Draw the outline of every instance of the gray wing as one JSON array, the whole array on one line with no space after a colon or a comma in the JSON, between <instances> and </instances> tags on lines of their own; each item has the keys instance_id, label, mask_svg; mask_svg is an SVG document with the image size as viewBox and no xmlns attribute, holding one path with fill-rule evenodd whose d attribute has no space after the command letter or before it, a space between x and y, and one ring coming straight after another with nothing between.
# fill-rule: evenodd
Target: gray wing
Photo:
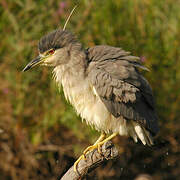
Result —
<instances>
[{"instance_id":1,"label":"gray wing","mask_svg":"<svg viewBox=\"0 0 180 180\"><path fill-rule=\"evenodd\" d=\"M128 119L133 120L141 124L147 129L154 135L158 132L158 128L157 117L155 110L154 103L154 99L152 94L152 90L149 84L145 78L141 75L137 68L148 70L139 62L139 57L131 56L129 52L126 52L120 48L113 47L109 46L96 46L87 50L88 67L87 69L88 77L92 85L95 89L102 101L110 112L116 117L122 116Z\"/></svg>"}]
</instances>

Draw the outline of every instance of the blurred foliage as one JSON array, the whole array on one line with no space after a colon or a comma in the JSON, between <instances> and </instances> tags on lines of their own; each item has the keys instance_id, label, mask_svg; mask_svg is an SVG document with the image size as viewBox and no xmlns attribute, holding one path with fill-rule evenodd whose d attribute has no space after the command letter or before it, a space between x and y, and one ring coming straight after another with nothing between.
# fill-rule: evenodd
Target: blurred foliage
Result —
<instances>
[{"instance_id":1,"label":"blurred foliage","mask_svg":"<svg viewBox=\"0 0 180 180\"><path fill-rule=\"evenodd\" d=\"M0 0L0 83L0 160L0 179L48 179L53 180L60 176L72 165L74 161L86 146L94 142L98 135L98 133L89 127L78 118L73 109L65 100L62 90L59 91L56 85L52 80L51 75L51 69L38 67L26 73L21 72L24 66L38 53L37 48L38 41L42 36L56 28L62 27L73 6L78 2L78 7L67 27L71 31L76 34L85 47L101 44L108 44L114 46L119 46L126 50L130 51L135 55L140 56L143 62L151 71L144 74L151 84L153 89L157 104L157 110L159 115L161 132L157 138L155 147L149 148L139 144L136 144L131 140L124 137L114 139L115 144L119 144L120 154L120 158L114 162L109 162L95 171L90 175L89 179L133 179L137 175L141 173L147 173L152 175L154 179L178 179L180 166L180 149L179 151L180 134L179 112L180 102L180 0L143 0L123 0L115 1L111 0L105 1L84 0L74 1L41 0L37 1L29 0Z\"/></svg>"}]
</instances>

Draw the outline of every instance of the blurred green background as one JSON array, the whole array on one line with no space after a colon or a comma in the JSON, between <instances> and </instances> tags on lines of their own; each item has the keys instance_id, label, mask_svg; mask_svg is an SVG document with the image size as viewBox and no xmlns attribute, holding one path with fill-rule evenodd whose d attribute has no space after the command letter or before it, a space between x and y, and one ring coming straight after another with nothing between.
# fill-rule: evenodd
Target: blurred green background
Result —
<instances>
[{"instance_id":1,"label":"blurred green background","mask_svg":"<svg viewBox=\"0 0 180 180\"><path fill-rule=\"evenodd\" d=\"M74 1L70 0L63 1L59 0L41 0L37 1L29 0L1 0L0 3L0 179L5 180L17 180L26 179L39 180L43 179L54 180L62 176L64 172L68 169L87 146L95 141L99 134L80 120L72 108L65 100L61 89L60 93L56 85L52 80L51 73L52 69L39 67L32 70L26 73L22 73L22 70L27 63L38 54L37 45L40 38L47 33L59 27L63 27L66 19L74 5L78 2L78 7L68 24L67 28L75 34L83 44L86 47L102 44L106 44L120 47L136 55L141 57L142 61L151 71L144 74L151 84L153 89L157 104L157 109L159 116L161 130L156 139L156 145L153 147L145 147L140 143L136 144L130 139L126 137L120 137L113 140L120 152L120 157L116 160L108 162L94 171L89 175L88 179L133 179L138 175L144 173L150 174L153 178L158 180L163 179L171 180L180 178L180 149L179 145L180 139L180 50L180 0L120 0L116 1L110 0L103 1L87 0Z\"/></svg>"}]
</instances>

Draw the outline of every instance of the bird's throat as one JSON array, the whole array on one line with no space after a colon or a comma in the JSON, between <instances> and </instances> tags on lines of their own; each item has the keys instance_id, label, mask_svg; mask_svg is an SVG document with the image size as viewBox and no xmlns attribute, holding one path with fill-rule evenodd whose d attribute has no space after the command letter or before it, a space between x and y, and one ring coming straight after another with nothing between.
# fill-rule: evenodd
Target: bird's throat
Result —
<instances>
[{"instance_id":1,"label":"bird's throat","mask_svg":"<svg viewBox=\"0 0 180 180\"><path fill-rule=\"evenodd\" d=\"M70 60L68 64L62 65L60 65L54 68L53 73L54 76L53 76L58 85L60 86L62 85L64 92L64 94L67 100L74 104L79 94L82 93L83 88L87 89L84 87L88 83L85 83L86 79L85 74L85 65L84 58L83 54L81 55L79 55L79 57L74 58Z\"/></svg>"}]
</instances>

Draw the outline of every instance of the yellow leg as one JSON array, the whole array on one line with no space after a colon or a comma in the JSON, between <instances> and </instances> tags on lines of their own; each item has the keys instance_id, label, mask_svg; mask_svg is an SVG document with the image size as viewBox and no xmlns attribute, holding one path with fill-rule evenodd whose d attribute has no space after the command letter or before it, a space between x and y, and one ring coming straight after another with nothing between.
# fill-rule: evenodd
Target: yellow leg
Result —
<instances>
[{"instance_id":1,"label":"yellow leg","mask_svg":"<svg viewBox=\"0 0 180 180\"><path fill-rule=\"evenodd\" d=\"M116 136L118 135L118 133L114 133L102 141L97 144L98 152L101 153L101 149L100 149L103 144L108 141L112 139Z\"/></svg>"},{"instance_id":2,"label":"yellow leg","mask_svg":"<svg viewBox=\"0 0 180 180\"><path fill-rule=\"evenodd\" d=\"M74 166L74 171L77 172L77 167L78 163L82 160L80 159L84 159L84 154L82 155L75 161Z\"/></svg>"},{"instance_id":3,"label":"yellow leg","mask_svg":"<svg viewBox=\"0 0 180 180\"><path fill-rule=\"evenodd\" d=\"M85 155L89 152L97 148L97 144L104 140L106 135L104 134L106 133L102 133L100 137L98 139L93 145L86 148L83 152L84 157L85 159Z\"/></svg>"},{"instance_id":4,"label":"yellow leg","mask_svg":"<svg viewBox=\"0 0 180 180\"><path fill-rule=\"evenodd\" d=\"M82 155L78 158L74 164L74 171L77 172L77 166L81 159L85 159L85 155L94 149L97 148L97 144L103 140L104 140L105 136L106 136L105 133L102 133L98 139L94 144L94 145L88 147L84 150L83 155Z\"/></svg>"},{"instance_id":5,"label":"yellow leg","mask_svg":"<svg viewBox=\"0 0 180 180\"><path fill-rule=\"evenodd\" d=\"M74 171L77 172L77 166L81 159L85 159L85 155L89 153L91 151L97 148L99 153L101 154L101 146L106 142L110 140L116 136L117 136L118 133L114 133L105 139L103 138L105 138L105 134L103 133L95 143L94 145L88 147L84 150L83 155L82 154L74 164Z\"/></svg>"}]
</instances>

